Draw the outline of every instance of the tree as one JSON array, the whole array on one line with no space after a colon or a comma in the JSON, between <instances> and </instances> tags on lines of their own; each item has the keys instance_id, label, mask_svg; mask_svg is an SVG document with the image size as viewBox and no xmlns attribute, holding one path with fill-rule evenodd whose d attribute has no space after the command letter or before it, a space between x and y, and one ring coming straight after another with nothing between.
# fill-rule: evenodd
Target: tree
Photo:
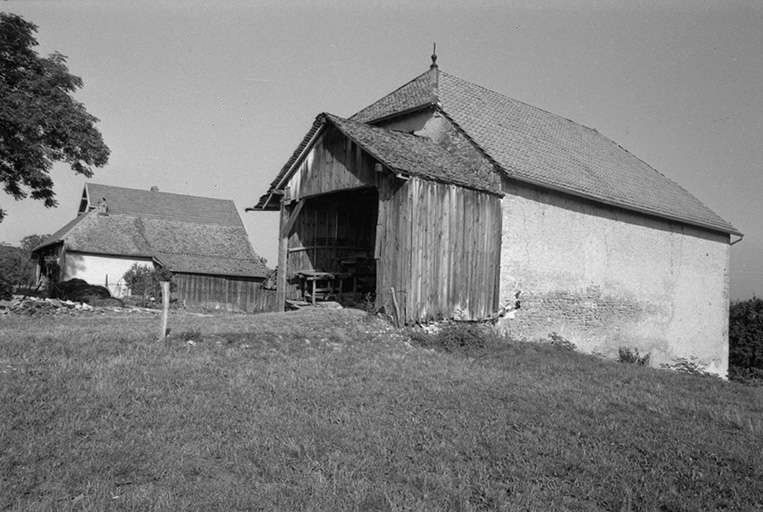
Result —
<instances>
[{"instance_id":1,"label":"tree","mask_svg":"<svg viewBox=\"0 0 763 512\"><path fill-rule=\"evenodd\" d=\"M39 44L35 37L37 26L14 14L0 13L0 183L4 191L18 200L28 197L43 201L46 207L57 206L49 172L54 162L62 162L69 165L75 173L89 177L93 175L92 166L100 167L106 164L110 152L95 125L99 120L87 112L83 104L75 100L72 94L83 86L82 78L69 73L65 56L57 52L43 58L33 48ZM0 222L5 215L0 208Z\"/></svg>"},{"instance_id":2,"label":"tree","mask_svg":"<svg viewBox=\"0 0 763 512\"><path fill-rule=\"evenodd\" d=\"M128 271L124 274L123 278L126 284L130 287L131 295L136 296L142 295L144 298L155 297L161 297L160 281L170 281L172 291L175 287L172 278L172 273L168 270L164 268L155 268L148 266L137 264L132 265Z\"/></svg>"},{"instance_id":3,"label":"tree","mask_svg":"<svg viewBox=\"0 0 763 512\"><path fill-rule=\"evenodd\" d=\"M20 247L16 247L4 244L0 244L0 288L4 289L6 293L0 292L0 299L4 295L9 295L14 288L18 286L34 286L35 264L31 257L32 250L51 235L40 235L34 234L24 237L21 241Z\"/></svg>"},{"instance_id":4,"label":"tree","mask_svg":"<svg viewBox=\"0 0 763 512\"><path fill-rule=\"evenodd\" d=\"M20 245L21 249L27 252L31 258L31 253L33 249L40 245L44 240L50 237L49 233L44 235L33 234L27 236L22 239Z\"/></svg>"},{"instance_id":5,"label":"tree","mask_svg":"<svg viewBox=\"0 0 763 512\"><path fill-rule=\"evenodd\" d=\"M21 248L8 245L0 244L0 298L8 298L13 289L17 286L31 286L34 275L34 265L30 258L30 254Z\"/></svg>"},{"instance_id":6,"label":"tree","mask_svg":"<svg viewBox=\"0 0 763 512\"><path fill-rule=\"evenodd\" d=\"M754 378L763 380L763 299L755 297L747 300L732 303L730 308L729 331L729 373L731 378L745 379Z\"/></svg>"}]
</instances>

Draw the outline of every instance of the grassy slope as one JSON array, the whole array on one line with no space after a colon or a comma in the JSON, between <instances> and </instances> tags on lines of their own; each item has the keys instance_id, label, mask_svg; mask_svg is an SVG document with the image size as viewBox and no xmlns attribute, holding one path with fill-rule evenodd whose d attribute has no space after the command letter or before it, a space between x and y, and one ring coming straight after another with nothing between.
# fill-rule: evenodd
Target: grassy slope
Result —
<instances>
[{"instance_id":1,"label":"grassy slope","mask_svg":"<svg viewBox=\"0 0 763 512\"><path fill-rule=\"evenodd\" d=\"M513 344L475 359L413 347L376 321L348 311L206 318L186 316L170 319L178 334L165 344L150 341L159 324L156 318L0 319L0 509L25 510L481 510L752 510L763 505L761 454L763 447L763 390L717 380L611 363L534 344Z\"/></svg>"}]
</instances>

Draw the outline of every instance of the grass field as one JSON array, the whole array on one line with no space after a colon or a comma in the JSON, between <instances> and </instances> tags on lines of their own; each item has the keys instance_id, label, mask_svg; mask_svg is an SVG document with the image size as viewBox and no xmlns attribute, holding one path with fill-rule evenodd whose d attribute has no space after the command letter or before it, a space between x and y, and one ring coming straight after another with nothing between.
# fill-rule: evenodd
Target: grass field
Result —
<instances>
[{"instance_id":1,"label":"grass field","mask_svg":"<svg viewBox=\"0 0 763 512\"><path fill-rule=\"evenodd\" d=\"M174 313L169 322L174 331L167 342L152 341L159 324L156 316L53 318L0 317L0 510L550 510L761 510L763 506L763 388L600 360L547 345L508 342L476 352L446 353L410 344L408 337L361 313L347 310L205 317Z\"/></svg>"}]
</instances>

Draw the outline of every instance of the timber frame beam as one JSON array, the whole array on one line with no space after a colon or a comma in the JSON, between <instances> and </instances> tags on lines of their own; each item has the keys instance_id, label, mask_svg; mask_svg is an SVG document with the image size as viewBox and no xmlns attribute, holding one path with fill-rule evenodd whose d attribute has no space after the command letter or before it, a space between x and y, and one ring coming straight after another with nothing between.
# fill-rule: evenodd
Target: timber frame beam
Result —
<instances>
[{"instance_id":1,"label":"timber frame beam","mask_svg":"<svg viewBox=\"0 0 763 512\"><path fill-rule=\"evenodd\" d=\"M278 266L276 288L276 311L283 312L285 308L287 282L288 250L288 241L290 232L305 203L305 199L300 200L294 206L290 206L289 201L290 194L286 193L282 197L280 205L279 239Z\"/></svg>"}]
</instances>

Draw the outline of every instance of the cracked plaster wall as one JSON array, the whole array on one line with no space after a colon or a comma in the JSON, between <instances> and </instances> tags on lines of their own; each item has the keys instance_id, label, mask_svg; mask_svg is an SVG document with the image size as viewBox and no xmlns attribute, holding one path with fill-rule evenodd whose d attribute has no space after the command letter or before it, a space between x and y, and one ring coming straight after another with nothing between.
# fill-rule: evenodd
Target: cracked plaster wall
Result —
<instances>
[{"instance_id":1,"label":"cracked plaster wall","mask_svg":"<svg viewBox=\"0 0 763 512\"><path fill-rule=\"evenodd\" d=\"M526 185L505 182L504 189L507 194L502 201L503 219L500 296L502 304L512 301L516 291L521 290L521 306L512 319L501 319L499 326L518 338L546 338L554 332L573 342L583 351L616 357L619 347L636 348L641 354L650 353L652 367L673 362L680 358L695 360L708 371L726 376L728 361L728 290L729 236L719 234L598 204Z\"/></svg>"}]
</instances>

